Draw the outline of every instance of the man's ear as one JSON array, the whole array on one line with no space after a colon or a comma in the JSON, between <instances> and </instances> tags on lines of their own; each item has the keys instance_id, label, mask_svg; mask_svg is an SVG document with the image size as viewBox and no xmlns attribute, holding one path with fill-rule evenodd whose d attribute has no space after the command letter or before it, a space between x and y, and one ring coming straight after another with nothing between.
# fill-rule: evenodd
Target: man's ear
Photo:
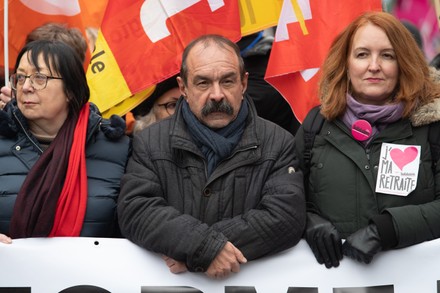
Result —
<instances>
[{"instance_id":1,"label":"man's ear","mask_svg":"<svg viewBox=\"0 0 440 293\"><path fill-rule=\"evenodd\" d=\"M186 97L187 96L186 89L185 85L182 78L179 76L175 79L177 79L177 83L178 83L179 90L182 96Z\"/></svg>"},{"instance_id":2,"label":"man's ear","mask_svg":"<svg viewBox=\"0 0 440 293\"><path fill-rule=\"evenodd\" d=\"M246 72L242 80L242 94L244 94L247 88L248 82L248 78L249 74L250 73Z\"/></svg>"}]
</instances>

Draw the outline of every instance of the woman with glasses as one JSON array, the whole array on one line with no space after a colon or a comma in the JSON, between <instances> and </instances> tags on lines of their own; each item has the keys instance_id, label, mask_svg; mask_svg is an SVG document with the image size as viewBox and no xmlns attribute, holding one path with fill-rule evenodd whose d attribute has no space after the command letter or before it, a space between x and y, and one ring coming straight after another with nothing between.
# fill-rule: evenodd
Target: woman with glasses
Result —
<instances>
[{"instance_id":1,"label":"woman with glasses","mask_svg":"<svg viewBox=\"0 0 440 293\"><path fill-rule=\"evenodd\" d=\"M37 27L30 32L26 37L25 44L37 40L54 40L61 41L71 46L80 57L82 62L84 63L87 50L88 50L87 42L80 30L74 27L69 27L64 23L50 22ZM3 86L0 90L0 111L4 108L11 99L11 88L8 86Z\"/></svg>"},{"instance_id":2,"label":"woman with glasses","mask_svg":"<svg viewBox=\"0 0 440 293\"><path fill-rule=\"evenodd\" d=\"M141 130L155 122L171 116L175 110L177 101L180 97L180 93L175 75L156 85L154 92L141 104L132 111L136 119L133 131L134 133Z\"/></svg>"},{"instance_id":3,"label":"woman with glasses","mask_svg":"<svg viewBox=\"0 0 440 293\"><path fill-rule=\"evenodd\" d=\"M13 98L6 110L0 113L0 242L11 243L11 239L29 237L76 236L108 237L117 236L119 231L115 211L120 179L124 172L129 150L129 138L124 135L125 127L124 121L115 115L109 120L103 119L96 107L88 102L89 92L82 62L72 48L62 42L41 40L28 43L19 53L13 73L10 79Z\"/></svg>"}]
</instances>

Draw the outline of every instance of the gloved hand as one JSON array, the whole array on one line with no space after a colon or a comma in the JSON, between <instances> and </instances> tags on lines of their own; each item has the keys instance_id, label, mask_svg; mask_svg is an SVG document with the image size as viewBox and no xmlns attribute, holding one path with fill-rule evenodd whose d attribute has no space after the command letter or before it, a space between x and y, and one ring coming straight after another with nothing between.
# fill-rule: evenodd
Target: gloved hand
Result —
<instances>
[{"instance_id":1,"label":"gloved hand","mask_svg":"<svg viewBox=\"0 0 440 293\"><path fill-rule=\"evenodd\" d=\"M342 253L342 243L338 232L332 223L318 215L307 211L307 222L305 236L307 242L311 248L319 264L325 264L326 268L338 267L343 256Z\"/></svg>"},{"instance_id":2,"label":"gloved hand","mask_svg":"<svg viewBox=\"0 0 440 293\"><path fill-rule=\"evenodd\" d=\"M382 250L380 238L377 228L376 224L371 224L357 231L348 237L347 238L343 245L343 254L360 262L365 262L363 263L369 264L373 258L376 253Z\"/></svg>"}]
</instances>

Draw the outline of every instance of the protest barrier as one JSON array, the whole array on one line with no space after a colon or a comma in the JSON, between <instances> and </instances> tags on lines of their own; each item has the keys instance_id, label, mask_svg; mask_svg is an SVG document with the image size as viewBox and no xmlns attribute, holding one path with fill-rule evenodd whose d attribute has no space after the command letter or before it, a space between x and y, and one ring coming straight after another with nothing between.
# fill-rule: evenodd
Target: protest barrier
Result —
<instances>
[{"instance_id":1,"label":"protest barrier","mask_svg":"<svg viewBox=\"0 0 440 293\"><path fill-rule=\"evenodd\" d=\"M287 293L391 293L440 292L437 283L440 278L440 240L427 242L407 248L379 253L370 265L361 264L344 257L339 268L327 269L317 263L306 242L302 240L297 246L284 252L247 263L241 267L241 271L224 280L211 280L202 273L185 273L176 275L171 273L160 256L145 250L124 239L92 238L35 238L31 239L14 240L12 245L0 244L0 292L31 293L78 292L146 293L159 292L194 292L221 293L226 292ZM90 286L90 291L85 290L84 285Z\"/></svg>"}]
</instances>

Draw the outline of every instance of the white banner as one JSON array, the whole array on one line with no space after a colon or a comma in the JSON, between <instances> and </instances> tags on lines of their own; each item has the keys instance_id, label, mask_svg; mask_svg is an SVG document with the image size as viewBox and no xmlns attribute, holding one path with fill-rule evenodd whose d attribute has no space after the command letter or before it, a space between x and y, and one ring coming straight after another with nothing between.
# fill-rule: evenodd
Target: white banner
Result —
<instances>
[{"instance_id":1,"label":"white banner","mask_svg":"<svg viewBox=\"0 0 440 293\"><path fill-rule=\"evenodd\" d=\"M113 293L192 292L220 293L231 292L282 293L301 293L305 292L322 293L365 292L398 293L438 293L437 282L440 278L440 240L431 241L407 248L379 253L369 265L361 264L345 257L338 268L327 269L317 263L307 243L303 240L295 247L284 252L247 263L241 267L241 271L224 280L211 280L202 273L185 273L177 275L170 273L164 261L157 255L140 248L125 239L91 238L34 238L15 240L10 245L0 244L0 292L26 292L39 293L68 292L107 292L101 291L73 291L74 287L84 285L99 287Z\"/></svg>"}]
</instances>

